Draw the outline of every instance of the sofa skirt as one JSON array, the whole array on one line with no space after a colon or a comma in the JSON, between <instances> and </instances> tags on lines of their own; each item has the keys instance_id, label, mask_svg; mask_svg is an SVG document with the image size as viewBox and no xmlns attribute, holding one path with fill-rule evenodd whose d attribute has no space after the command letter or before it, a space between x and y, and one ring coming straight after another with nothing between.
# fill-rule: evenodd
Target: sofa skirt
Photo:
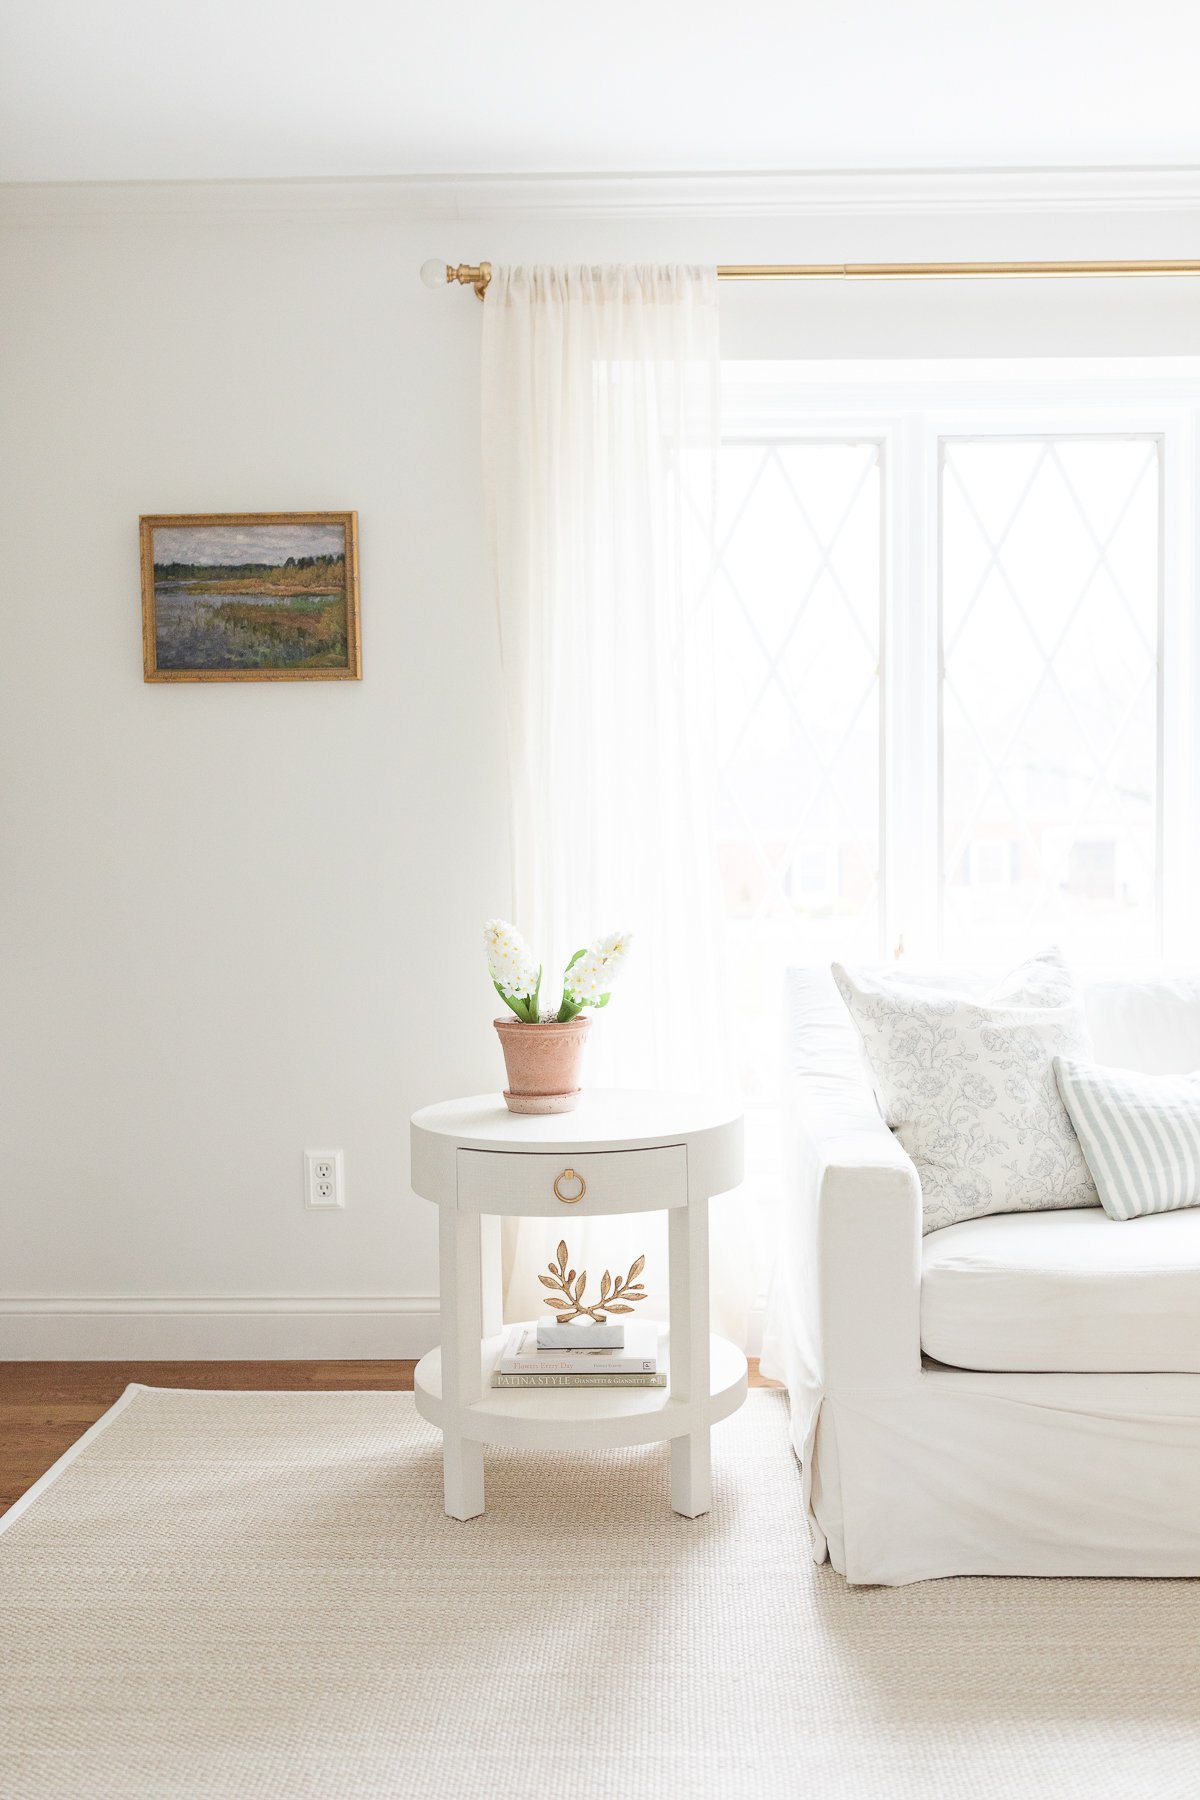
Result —
<instances>
[{"instance_id":1,"label":"sofa skirt","mask_svg":"<svg viewBox=\"0 0 1200 1800\"><path fill-rule=\"evenodd\" d=\"M1200 1375L1000 1375L951 1370L935 1365L894 1387L846 1392L821 1391L797 1366L790 1381L793 1444L802 1462L815 1559L828 1559L851 1583L892 1585L954 1575L1200 1577Z\"/></svg>"}]
</instances>

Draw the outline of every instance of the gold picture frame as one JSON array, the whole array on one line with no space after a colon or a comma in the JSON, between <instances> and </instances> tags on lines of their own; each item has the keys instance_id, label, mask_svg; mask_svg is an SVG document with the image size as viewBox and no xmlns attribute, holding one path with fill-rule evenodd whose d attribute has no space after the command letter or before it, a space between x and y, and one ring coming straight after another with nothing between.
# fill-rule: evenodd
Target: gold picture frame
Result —
<instances>
[{"instance_id":1,"label":"gold picture frame","mask_svg":"<svg viewBox=\"0 0 1200 1800\"><path fill-rule=\"evenodd\" d=\"M361 643L356 512L331 512L147 515L140 518L144 677L146 682L361 680Z\"/></svg>"}]
</instances>

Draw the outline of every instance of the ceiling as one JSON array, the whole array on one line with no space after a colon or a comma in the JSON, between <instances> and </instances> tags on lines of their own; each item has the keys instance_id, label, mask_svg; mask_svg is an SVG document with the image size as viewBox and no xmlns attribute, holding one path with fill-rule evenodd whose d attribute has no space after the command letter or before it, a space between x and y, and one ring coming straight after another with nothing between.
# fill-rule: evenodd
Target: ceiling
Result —
<instances>
[{"instance_id":1,"label":"ceiling","mask_svg":"<svg viewBox=\"0 0 1200 1800\"><path fill-rule=\"evenodd\" d=\"M1200 164L1200 7L1188 0L711 0L287 0L0 0L0 182L394 176L445 173L800 170Z\"/></svg>"}]
</instances>

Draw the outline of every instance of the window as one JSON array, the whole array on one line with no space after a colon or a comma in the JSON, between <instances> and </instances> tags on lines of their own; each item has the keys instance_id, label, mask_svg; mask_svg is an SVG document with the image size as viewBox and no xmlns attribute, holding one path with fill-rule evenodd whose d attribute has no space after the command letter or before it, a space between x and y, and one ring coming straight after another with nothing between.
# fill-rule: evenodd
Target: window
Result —
<instances>
[{"instance_id":1,"label":"window","mask_svg":"<svg viewBox=\"0 0 1200 1800\"><path fill-rule=\"evenodd\" d=\"M1200 365L1081 363L1073 365L728 365L716 583L721 684L720 854L732 948L743 1087L773 1141L750 1153L766 1180L773 1162L783 969L789 964L893 957L997 967L1053 940L1083 969L1126 968L1151 956L1194 954L1193 711L1195 444L1200 437Z\"/></svg>"},{"instance_id":2,"label":"window","mask_svg":"<svg viewBox=\"0 0 1200 1800\"><path fill-rule=\"evenodd\" d=\"M878 444L768 442L728 445L723 456L716 595L720 712L719 851L733 958L733 985L767 1024L778 1004L767 991L767 971L794 958L798 942L812 944L812 955L873 954L879 930L881 807L880 641L882 501ZM751 1093L772 1089L779 1034L755 1029L748 1014L743 1039L743 1078Z\"/></svg>"},{"instance_id":3,"label":"window","mask_svg":"<svg viewBox=\"0 0 1200 1800\"><path fill-rule=\"evenodd\" d=\"M1160 440L1099 434L1076 436L942 438L940 446L942 947L957 960L988 960L1038 939L1063 941L1088 962L1153 953L1157 946L1156 876L1159 828L1157 785L1160 545Z\"/></svg>"}]
</instances>

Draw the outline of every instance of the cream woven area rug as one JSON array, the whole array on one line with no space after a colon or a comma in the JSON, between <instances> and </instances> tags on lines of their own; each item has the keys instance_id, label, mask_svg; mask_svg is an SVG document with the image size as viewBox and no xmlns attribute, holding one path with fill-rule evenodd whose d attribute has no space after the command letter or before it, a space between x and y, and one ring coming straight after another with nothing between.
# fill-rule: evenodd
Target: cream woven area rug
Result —
<instances>
[{"instance_id":1,"label":"cream woven area rug","mask_svg":"<svg viewBox=\"0 0 1200 1800\"><path fill-rule=\"evenodd\" d=\"M493 1800L807 1796L807 1800L1195 1798L1200 1792L1200 1588L1187 1582L966 1580L856 1591L811 1564L781 1395L760 1392L715 1435L716 1483L712 1515L690 1524L669 1513L663 1448L585 1456L489 1455L487 1516L464 1526L441 1513L439 1435L417 1417L410 1396L382 1393L234 1393L132 1389L0 1533L0 1792L6 1800L168 1800L175 1796Z\"/></svg>"}]
</instances>

